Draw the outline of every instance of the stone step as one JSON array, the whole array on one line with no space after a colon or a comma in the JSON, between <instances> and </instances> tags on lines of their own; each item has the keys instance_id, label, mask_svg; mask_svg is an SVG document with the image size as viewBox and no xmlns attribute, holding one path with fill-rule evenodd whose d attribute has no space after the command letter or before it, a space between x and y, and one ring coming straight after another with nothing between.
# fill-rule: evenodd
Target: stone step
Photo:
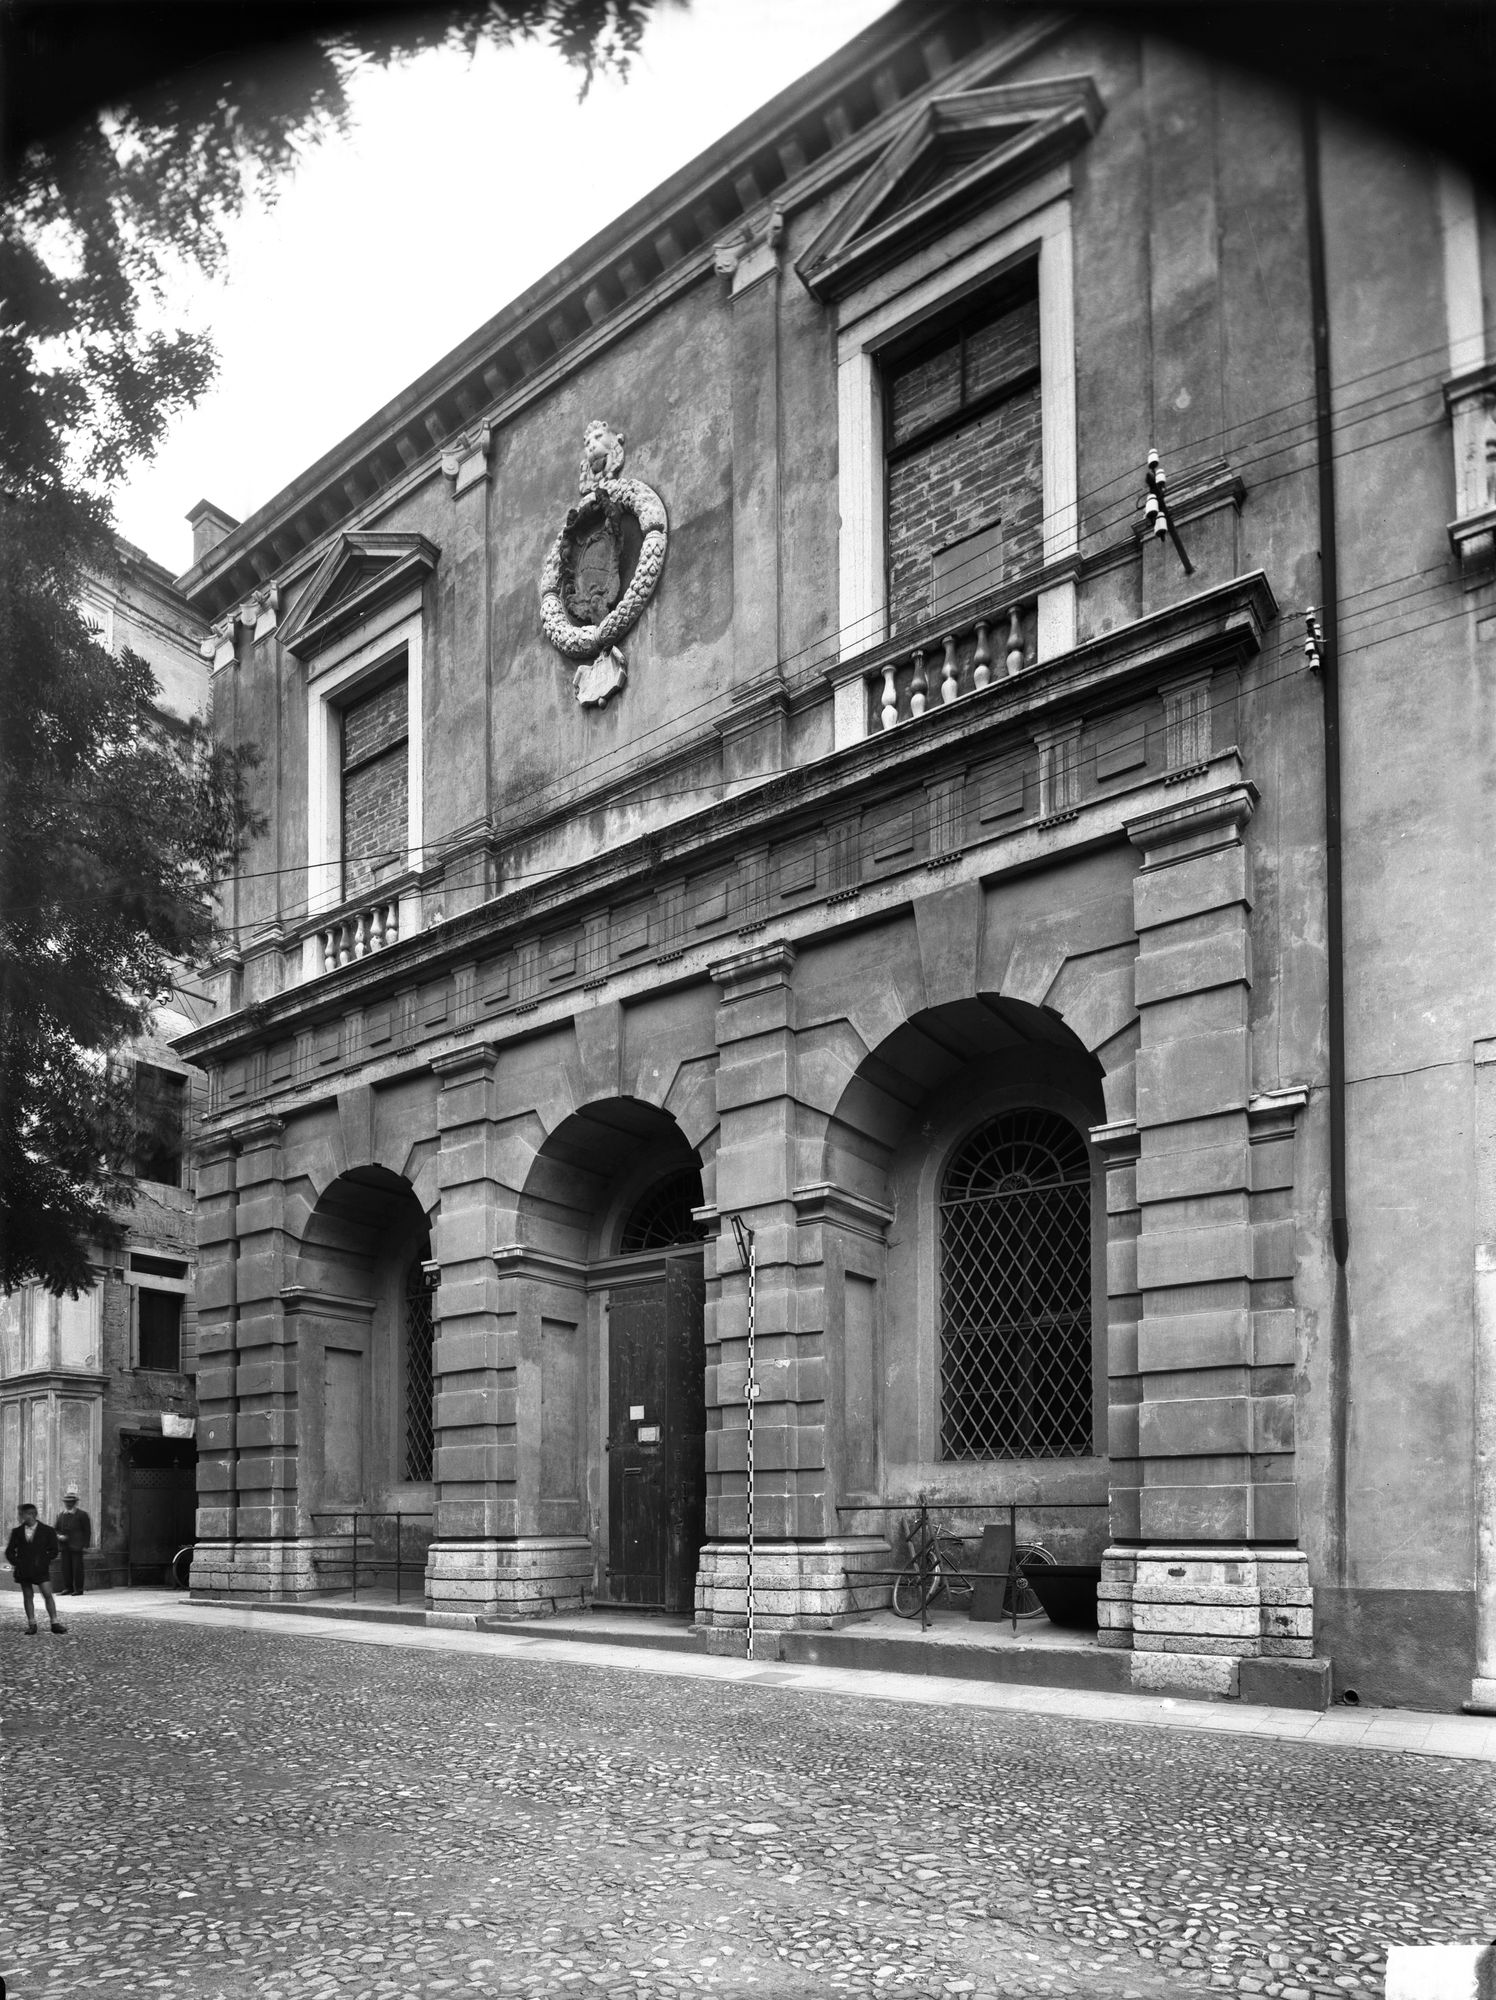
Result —
<instances>
[{"instance_id":1,"label":"stone step","mask_svg":"<svg viewBox=\"0 0 1496 2000\"><path fill-rule=\"evenodd\" d=\"M891 1673L917 1674L1015 1684L1131 1693L1130 1655L1127 1651L1085 1647L1004 1648L947 1642L934 1645L925 1639L850 1631L801 1631L779 1632L779 1657L786 1662Z\"/></svg>"}]
</instances>

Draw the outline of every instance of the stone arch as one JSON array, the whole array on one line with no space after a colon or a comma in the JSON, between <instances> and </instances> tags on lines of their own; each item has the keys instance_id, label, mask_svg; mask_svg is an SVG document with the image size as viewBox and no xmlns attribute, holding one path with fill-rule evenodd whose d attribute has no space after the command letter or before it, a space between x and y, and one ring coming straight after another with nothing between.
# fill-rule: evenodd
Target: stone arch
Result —
<instances>
[{"instance_id":1,"label":"stone arch","mask_svg":"<svg viewBox=\"0 0 1496 2000\"><path fill-rule=\"evenodd\" d=\"M696 1145L670 1111L635 1097L612 1097L593 1102L565 1115L538 1145L519 1193L517 1215L526 1248L583 1263L615 1253L622 1224L633 1203L668 1172L691 1164L702 1173L704 1202L709 1202L717 1135L714 1123Z\"/></svg>"},{"instance_id":2,"label":"stone arch","mask_svg":"<svg viewBox=\"0 0 1496 2000\"><path fill-rule=\"evenodd\" d=\"M400 1556L418 1567L430 1538L434 1490L430 1479L409 1477L411 1435L429 1438L433 1422L429 1326L411 1326L413 1277L430 1258L434 1188L423 1201L409 1179L384 1166L363 1164L336 1174L315 1192L296 1241L283 1305L296 1350L299 1430L298 1503L301 1533L311 1539L321 1580L335 1587L342 1582L357 1514L414 1517L399 1524ZM358 1523L360 1561L391 1559L397 1524L391 1519ZM426 1343L413 1378L408 1348L413 1337Z\"/></svg>"},{"instance_id":3,"label":"stone arch","mask_svg":"<svg viewBox=\"0 0 1496 2000\"><path fill-rule=\"evenodd\" d=\"M520 1525L573 1537L565 1559L584 1554L593 1591L612 1600L691 1608L705 1520L705 1254L697 1241L625 1243L624 1226L633 1209L674 1174L691 1174L690 1206L706 1203L717 1138L714 1122L697 1148L671 1112L638 1096L603 1096L567 1114L546 1134L530 1160L515 1209L516 1245L502 1263L504 1307L515 1329L517 1402L522 1437L529 1422L535 1499L528 1515L521 1498Z\"/></svg>"},{"instance_id":4,"label":"stone arch","mask_svg":"<svg viewBox=\"0 0 1496 2000\"><path fill-rule=\"evenodd\" d=\"M916 1123L930 1123L934 1106L970 1087L972 1073L1009 1071L1017 1082L1027 1070L1047 1090L1058 1090L1072 1098L1075 1114L1099 1125L1107 1115L1101 1063L1052 1008L984 993L914 1012L863 1055L826 1118L818 1180L880 1203L888 1202L887 1174L895 1153Z\"/></svg>"},{"instance_id":5,"label":"stone arch","mask_svg":"<svg viewBox=\"0 0 1496 2000\"><path fill-rule=\"evenodd\" d=\"M873 1411L886 1490L948 1487L988 1506L1019 1490L1087 1501L1095 1487L1095 1520L1078 1510L1058 1524L1072 1551L1104 1537L1106 1389L1106 1214L1104 1164L1089 1134L1108 1117L1101 1060L1052 1006L989 991L916 1009L862 1056L844 1082L826 1119L816 1179L868 1217L883 1217L877 1251L859 1253L860 1313L875 1349ZM956 1464L943 1459L940 1435L940 1196L944 1169L963 1142L986 1121L1022 1106L1059 1115L1077 1132L1091 1162L1090 1243L1093 1355L1090 1455L1062 1462L997 1459ZM1073 979L1069 997L1087 995L1091 1032L1115 1045L1121 983ZM1049 970L1039 991L1056 991L1064 962ZM858 1441L849 1436L843 1448L851 1456Z\"/></svg>"}]
</instances>

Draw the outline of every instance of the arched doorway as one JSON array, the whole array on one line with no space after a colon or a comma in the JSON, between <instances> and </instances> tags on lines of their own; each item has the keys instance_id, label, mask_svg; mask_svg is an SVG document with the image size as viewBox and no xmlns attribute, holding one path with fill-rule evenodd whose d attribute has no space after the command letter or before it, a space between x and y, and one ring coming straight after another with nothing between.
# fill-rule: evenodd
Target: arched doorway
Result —
<instances>
[{"instance_id":1,"label":"arched doorway","mask_svg":"<svg viewBox=\"0 0 1496 2000\"><path fill-rule=\"evenodd\" d=\"M554 1477L545 1464L545 1438L562 1438L574 1422L586 1438L588 1512L595 1555L594 1598L600 1602L674 1613L691 1612L705 1527L705 1304L703 1163L671 1116L639 1099L597 1102L566 1118L541 1146L520 1209L527 1254L539 1271L548 1259L580 1265L577 1306L566 1307L553 1287L541 1331L541 1482ZM545 1330L569 1323L574 1312L590 1348L585 1369L545 1368Z\"/></svg>"}]
</instances>

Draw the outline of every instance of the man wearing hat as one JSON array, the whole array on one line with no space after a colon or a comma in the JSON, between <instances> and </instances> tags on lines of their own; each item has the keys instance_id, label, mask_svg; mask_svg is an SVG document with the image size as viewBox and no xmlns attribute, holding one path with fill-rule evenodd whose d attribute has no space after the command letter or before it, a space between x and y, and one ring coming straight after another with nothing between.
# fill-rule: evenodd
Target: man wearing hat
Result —
<instances>
[{"instance_id":1,"label":"man wearing hat","mask_svg":"<svg viewBox=\"0 0 1496 2000\"><path fill-rule=\"evenodd\" d=\"M10 1566L22 1592L28 1633L35 1635L38 1629L34 1609L34 1590L39 1587L49 1614L51 1631L62 1634L66 1629L58 1619L50 1578L50 1569L59 1552L58 1538L54 1530L39 1519L35 1502L25 1501L19 1505L19 1523L12 1531L6 1546L4 1559Z\"/></svg>"},{"instance_id":2,"label":"man wearing hat","mask_svg":"<svg viewBox=\"0 0 1496 2000\"><path fill-rule=\"evenodd\" d=\"M78 1491L72 1484L66 1489L64 1510L56 1517L54 1526L61 1548L63 1594L84 1595L84 1551L91 1545L91 1521L87 1512L78 1506Z\"/></svg>"}]
</instances>

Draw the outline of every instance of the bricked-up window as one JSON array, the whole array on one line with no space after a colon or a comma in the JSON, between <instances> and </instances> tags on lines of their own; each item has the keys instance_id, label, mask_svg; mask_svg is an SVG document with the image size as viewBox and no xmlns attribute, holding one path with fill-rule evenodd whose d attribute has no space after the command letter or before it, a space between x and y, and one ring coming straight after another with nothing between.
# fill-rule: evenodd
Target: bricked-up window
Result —
<instances>
[{"instance_id":1,"label":"bricked-up window","mask_svg":"<svg viewBox=\"0 0 1496 2000\"><path fill-rule=\"evenodd\" d=\"M403 673L349 703L343 710L341 804L344 899L355 899L403 868L407 849L408 817L408 740L407 676Z\"/></svg>"},{"instance_id":2,"label":"bricked-up window","mask_svg":"<svg viewBox=\"0 0 1496 2000\"><path fill-rule=\"evenodd\" d=\"M945 1174L940 1207L941 1332L941 1456L946 1459L1046 1458L1088 1455L1092 1449L1091 1184L1089 1155L1081 1135L1067 1120L1045 1110L1023 1109L1001 1114L978 1128L960 1148Z\"/></svg>"},{"instance_id":3,"label":"bricked-up window","mask_svg":"<svg viewBox=\"0 0 1496 2000\"><path fill-rule=\"evenodd\" d=\"M1039 565L1042 555L1043 505L1037 263L1031 263L933 333L923 329L917 346L905 342L883 355L887 510L888 596L892 631L906 630Z\"/></svg>"},{"instance_id":4,"label":"bricked-up window","mask_svg":"<svg viewBox=\"0 0 1496 2000\"><path fill-rule=\"evenodd\" d=\"M143 1062L135 1067L135 1136L134 1171L139 1178L171 1186L181 1185L186 1103L186 1078L180 1075Z\"/></svg>"}]
</instances>

